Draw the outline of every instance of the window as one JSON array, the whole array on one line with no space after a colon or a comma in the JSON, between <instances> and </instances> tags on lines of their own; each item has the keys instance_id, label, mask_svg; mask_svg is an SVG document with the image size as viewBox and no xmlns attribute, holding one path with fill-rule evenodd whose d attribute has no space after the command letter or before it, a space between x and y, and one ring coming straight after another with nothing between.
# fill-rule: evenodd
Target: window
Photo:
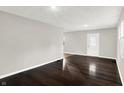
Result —
<instances>
[{"instance_id":1,"label":"window","mask_svg":"<svg viewBox=\"0 0 124 93\"><path fill-rule=\"evenodd\" d=\"M94 56L98 56L99 54L99 33L88 33L87 36L87 55Z\"/></svg>"},{"instance_id":2,"label":"window","mask_svg":"<svg viewBox=\"0 0 124 93\"><path fill-rule=\"evenodd\" d=\"M119 54L121 59L123 59L124 57L124 19L120 24L118 31L119 29L118 33L119 32L118 36L119 34L119 47L118 45L119 49Z\"/></svg>"},{"instance_id":3,"label":"window","mask_svg":"<svg viewBox=\"0 0 124 93\"><path fill-rule=\"evenodd\" d=\"M120 25L119 30L119 38L124 38L124 20L123 20Z\"/></svg>"}]
</instances>

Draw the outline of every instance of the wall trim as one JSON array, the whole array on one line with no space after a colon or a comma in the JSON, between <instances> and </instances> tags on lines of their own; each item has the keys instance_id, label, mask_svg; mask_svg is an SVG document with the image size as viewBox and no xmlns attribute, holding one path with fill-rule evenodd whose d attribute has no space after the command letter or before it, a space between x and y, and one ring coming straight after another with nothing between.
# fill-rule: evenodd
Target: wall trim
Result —
<instances>
[{"instance_id":1,"label":"wall trim","mask_svg":"<svg viewBox=\"0 0 124 93\"><path fill-rule=\"evenodd\" d=\"M121 72L119 65L119 60L116 60L116 62L119 73L122 84L124 87L124 83Z\"/></svg>"},{"instance_id":2,"label":"wall trim","mask_svg":"<svg viewBox=\"0 0 124 93\"><path fill-rule=\"evenodd\" d=\"M96 56L85 54L74 53L64 52L65 53L75 55L83 55L81 56L85 55L83 56L89 56L101 58L114 59L116 60L118 58L104 56Z\"/></svg>"},{"instance_id":3,"label":"wall trim","mask_svg":"<svg viewBox=\"0 0 124 93\"><path fill-rule=\"evenodd\" d=\"M3 78L11 76L19 73L33 69L47 64L52 63L59 60L63 59L63 57L61 58L59 58L52 61L47 62L33 66L26 68L13 72L1 75L0 74L0 79L4 79Z\"/></svg>"}]
</instances>

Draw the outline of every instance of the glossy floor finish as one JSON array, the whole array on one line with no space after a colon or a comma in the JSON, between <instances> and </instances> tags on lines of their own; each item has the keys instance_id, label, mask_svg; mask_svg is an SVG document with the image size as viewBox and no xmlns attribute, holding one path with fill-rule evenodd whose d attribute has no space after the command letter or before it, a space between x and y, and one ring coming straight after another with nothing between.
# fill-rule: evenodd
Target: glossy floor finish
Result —
<instances>
[{"instance_id":1,"label":"glossy floor finish","mask_svg":"<svg viewBox=\"0 0 124 93\"><path fill-rule=\"evenodd\" d=\"M45 65L34 69L17 74L0 80L0 85L13 86L118 86L122 85L120 79L117 67L115 60L109 59L100 58L94 57L83 56L75 55L65 54L65 58L63 61L61 60Z\"/></svg>"}]
</instances>

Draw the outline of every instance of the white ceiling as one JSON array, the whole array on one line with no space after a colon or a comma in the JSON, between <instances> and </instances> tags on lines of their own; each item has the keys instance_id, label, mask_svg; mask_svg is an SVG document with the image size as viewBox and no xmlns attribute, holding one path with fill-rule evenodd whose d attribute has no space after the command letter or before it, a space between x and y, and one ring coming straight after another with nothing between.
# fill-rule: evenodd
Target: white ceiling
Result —
<instances>
[{"instance_id":1,"label":"white ceiling","mask_svg":"<svg viewBox=\"0 0 124 93\"><path fill-rule=\"evenodd\" d=\"M50 6L16 6L1 6L0 9L2 11L14 14L28 18L35 20L41 21L46 23L54 25L60 27L64 28L67 31L75 31L84 30L95 29L108 28L115 27L117 25L122 8L123 7L113 6L57 6L57 9L53 10L55 9L52 10ZM85 25L89 25L87 27L83 26Z\"/></svg>"}]
</instances>

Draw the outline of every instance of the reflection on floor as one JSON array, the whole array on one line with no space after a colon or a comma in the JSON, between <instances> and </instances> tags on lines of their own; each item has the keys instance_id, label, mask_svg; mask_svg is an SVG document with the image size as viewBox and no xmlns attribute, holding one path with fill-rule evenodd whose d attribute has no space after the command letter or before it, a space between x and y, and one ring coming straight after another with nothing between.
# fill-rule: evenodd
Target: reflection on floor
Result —
<instances>
[{"instance_id":1,"label":"reflection on floor","mask_svg":"<svg viewBox=\"0 0 124 93\"><path fill-rule=\"evenodd\" d=\"M120 79L116 63L116 61L111 59L107 59L94 57L83 56L75 55L65 54L65 58L64 60L60 60L43 66L27 71L11 76L0 80L0 84L2 85L19 86L47 86L65 86L63 85L67 86L71 85L72 86L76 85L83 86L110 86L118 86L122 85Z\"/></svg>"}]
</instances>

